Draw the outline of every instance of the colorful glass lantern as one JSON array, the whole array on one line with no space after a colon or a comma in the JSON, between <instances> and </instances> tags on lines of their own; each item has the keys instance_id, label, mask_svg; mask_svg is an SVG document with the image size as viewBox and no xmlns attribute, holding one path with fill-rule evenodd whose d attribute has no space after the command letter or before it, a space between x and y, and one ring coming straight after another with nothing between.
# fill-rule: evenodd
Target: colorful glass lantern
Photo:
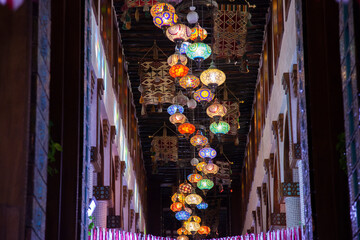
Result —
<instances>
[{"instance_id":1,"label":"colorful glass lantern","mask_svg":"<svg viewBox=\"0 0 360 240\"><path fill-rule=\"evenodd\" d=\"M200 210L203 210L208 208L208 204L204 202L201 203L195 206Z\"/></svg>"},{"instance_id":2,"label":"colorful glass lantern","mask_svg":"<svg viewBox=\"0 0 360 240\"><path fill-rule=\"evenodd\" d=\"M207 164L204 160L203 162L200 162L200 163L196 165L196 169L201 172L203 169L203 167Z\"/></svg>"},{"instance_id":3,"label":"colorful glass lantern","mask_svg":"<svg viewBox=\"0 0 360 240\"><path fill-rule=\"evenodd\" d=\"M227 134L230 130L230 126L227 122L221 121L217 122L219 123L214 122L211 124L209 128L211 132L215 134L219 137L224 134Z\"/></svg>"},{"instance_id":4,"label":"colorful glass lantern","mask_svg":"<svg viewBox=\"0 0 360 240\"><path fill-rule=\"evenodd\" d=\"M206 226L201 226L197 232L202 235L208 235L210 232L210 227Z\"/></svg>"},{"instance_id":5,"label":"colorful glass lantern","mask_svg":"<svg viewBox=\"0 0 360 240\"><path fill-rule=\"evenodd\" d=\"M192 166L196 166L199 162L200 161L196 158L193 158L190 162Z\"/></svg>"},{"instance_id":6,"label":"colorful glass lantern","mask_svg":"<svg viewBox=\"0 0 360 240\"><path fill-rule=\"evenodd\" d=\"M201 158L205 158L206 160L206 158L211 159L215 158L217 153L216 152L215 150L208 145L204 148L203 148L199 151L199 155Z\"/></svg>"},{"instance_id":7,"label":"colorful glass lantern","mask_svg":"<svg viewBox=\"0 0 360 240\"><path fill-rule=\"evenodd\" d=\"M199 216L193 215L194 216L190 216L188 220L185 222L184 221L184 225L188 224L188 223L193 221L194 222L201 223L201 218Z\"/></svg>"},{"instance_id":8,"label":"colorful glass lantern","mask_svg":"<svg viewBox=\"0 0 360 240\"><path fill-rule=\"evenodd\" d=\"M202 180L203 177L199 174L195 173L189 175L188 176L187 178L190 183L196 183L201 180Z\"/></svg>"},{"instance_id":9,"label":"colorful glass lantern","mask_svg":"<svg viewBox=\"0 0 360 240\"><path fill-rule=\"evenodd\" d=\"M201 73L200 78L202 83L211 88L212 92L215 92L215 89L226 81L226 76L224 72L216 68L215 64L212 62L209 68Z\"/></svg>"},{"instance_id":10,"label":"colorful glass lantern","mask_svg":"<svg viewBox=\"0 0 360 240\"><path fill-rule=\"evenodd\" d=\"M211 47L206 44L201 42L198 42L191 44L186 51L186 54L188 57L196 62L198 68L200 68L202 62L206 59L211 55Z\"/></svg>"},{"instance_id":11,"label":"colorful glass lantern","mask_svg":"<svg viewBox=\"0 0 360 240\"><path fill-rule=\"evenodd\" d=\"M173 102L174 104L178 104L183 106L187 104L189 100L189 98L185 96L182 92L183 91L179 91L177 95L173 98Z\"/></svg>"},{"instance_id":12,"label":"colorful glass lantern","mask_svg":"<svg viewBox=\"0 0 360 240\"><path fill-rule=\"evenodd\" d=\"M185 202L189 205L197 205L201 203L202 201L201 195L200 197L198 194L190 194L185 198Z\"/></svg>"},{"instance_id":13,"label":"colorful glass lantern","mask_svg":"<svg viewBox=\"0 0 360 240\"><path fill-rule=\"evenodd\" d=\"M200 79L197 77L193 75L186 75L179 80L179 84L182 88L187 89L193 89L199 86L200 82Z\"/></svg>"},{"instance_id":14,"label":"colorful glass lantern","mask_svg":"<svg viewBox=\"0 0 360 240\"><path fill-rule=\"evenodd\" d=\"M214 95L209 89L204 86L203 86L195 92L193 96L196 101L201 103L204 104L204 103L212 101L214 97Z\"/></svg>"},{"instance_id":15,"label":"colorful glass lantern","mask_svg":"<svg viewBox=\"0 0 360 240\"><path fill-rule=\"evenodd\" d=\"M180 63L182 62L178 62L177 64L172 66L169 71L170 75L174 78L181 77L179 78L186 76L188 74L189 70L189 68L182 64Z\"/></svg>"},{"instance_id":16,"label":"colorful glass lantern","mask_svg":"<svg viewBox=\"0 0 360 240\"><path fill-rule=\"evenodd\" d=\"M175 9L171 4L165 3L158 3L154 5L153 5L151 9L150 10L151 16L154 17L158 14L165 11L168 11L172 13L175 13Z\"/></svg>"},{"instance_id":17,"label":"colorful glass lantern","mask_svg":"<svg viewBox=\"0 0 360 240\"><path fill-rule=\"evenodd\" d=\"M179 50L180 53L182 54L186 54L186 51L188 47L190 44L189 42L183 42L180 47Z\"/></svg>"},{"instance_id":18,"label":"colorful glass lantern","mask_svg":"<svg viewBox=\"0 0 360 240\"><path fill-rule=\"evenodd\" d=\"M176 113L170 116L169 121L173 124L177 126L179 126L179 125L184 123L186 120L186 118L184 114L177 112Z\"/></svg>"},{"instance_id":19,"label":"colorful glass lantern","mask_svg":"<svg viewBox=\"0 0 360 240\"><path fill-rule=\"evenodd\" d=\"M209 163L208 164L204 166L203 171L204 174L215 174L213 175L217 174L218 170L219 172L219 167L210 160L209 159Z\"/></svg>"},{"instance_id":20,"label":"colorful glass lantern","mask_svg":"<svg viewBox=\"0 0 360 240\"><path fill-rule=\"evenodd\" d=\"M213 189L214 183L212 180L208 179L204 179L200 180L197 184L197 187L202 190L210 190L212 187Z\"/></svg>"},{"instance_id":21,"label":"colorful glass lantern","mask_svg":"<svg viewBox=\"0 0 360 240\"><path fill-rule=\"evenodd\" d=\"M207 143L208 145L208 138L202 135L201 131L198 130L196 134L197 135L195 135L190 139L190 143L194 146L197 147L201 147L206 145Z\"/></svg>"},{"instance_id":22,"label":"colorful glass lantern","mask_svg":"<svg viewBox=\"0 0 360 240\"><path fill-rule=\"evenodd\" d=\"M214 118L217 123L218 123L221 117L225 116L227 112L227 108L223 105L219 103L217 99L215 99L215 102L208 107L206 111L207 115L212 118Z\"/></svg>"},{"instance_id":23,"label":"colorful glass lantern","mask_svg":"<svg viewBox=\"0 0 360 240\"><path fill-rule=\"evenodd\" d=\"M190 30L193 32L191 33L190 40L194 41L195 40L199 37L202 42L207 36L207 31L201 27L200 26L198 23L197 26L196 26Z\"/></svg>"},{"instance_id":24,"label":"colorful glass lantern","mask_svg":"<svg viewBox=\"0 0 360 240\"><path fill-rule=\"evenodd\" d=\"M193 124L189 123L184 123L180 125L179 124L178 130L181 134L185 135L186 139L188 139L188 138L191 134L195 132L195 126Z\"/></svg>"},{"instance_id":25,"label":"colorful glass lantern","mask_svg":"<svg viewBox=\"0 0 360 240\"><path fill-rule=\"evenodd\" d=\"M182 43L190 38L191 34L191 29L185 25L183 24L175 24L167 29L166 34L166 35L171 41L176 43L177 47L180 48Z\"/></svg>"},{"instance_id":26,"label":"colorful glass lantern","mask_svg":"<svg viewBox=\"0 0 360 240\"><path fill-rule=\"evenodd\" d=\"M174 202L170 207L170 209L174 212L176 212L181 211L181 210L184 206L184 204L180 202Z\"/></svg>"},{"instance_id":27,"label":"colorful glass lantern","mask_svg":"<svg viewBox=\"0 0 360 240\"><path fill-rule=\"evenodd\" d=\"M158 14L153 18L153 22L155 26L164 30L167 28L172 26L177 23L178 17L176 14L168 11L164 11Z\"/></svg>"},{"instance_id":28,"label":"colorful glass lantern","mask_svg":"<svg viewBox=\"0 0 360 240\"><path fill-rule=\"evenodd\" d=\"M184 108L180 105L175 104L171 105L167 108L167 112L171 115L176 114L174 113L178 112L182 114L184 112Z\"/></svg>"},{"instance_id":29,"label":"colorful glass lantern","mask_svg":"<svg viewBox=\"0 0 360 240\"><path fill-rule=\"evenodd\" d=\"M180 192L184 194L188 194L191 193L192 189L192 186L188 183L182 183L184 184L180 184L179 189Z\"/></svg>"},{"instance_id":30,"label":"colorful glass lantern","mask_svg":"<svg viewBox=\"0 0 360 240\"><path fill-rule=\"evenodd\" d=\"M187 212L185 211L180 211L175 214L175 218L180 221L185 221L189 219L191 215Z\"/></svg>"},{"instance_id":31,"label":"colorful glass lantern","mask_svg":"<svg viewBox=\"0 0 360 240\"><path fill-rule=\"evenodd\" d=\"M186 65L188 60L187 61L187 57L179 53L176 53L172 54L172 55L168 57L167 62L169 65L171 67L178 63L179 59L181 63L181 64Z\"/></svg>"},{"instance_id":32,"label":"colorful glass lantern","mask_svg":"<svg viewBox=\"0 0 360 240\"><path fill-rule=\"evenodd\" d=\"M190 235L190 232L187 231L186 228L182 227L177 230L178 235Z\"/></svg>"},{"instance_id":33,"label":"colorful glass lantern","mask_svg":"<svg viewBox=\"0 0 360 240\"><path fill-rule=\"evenodd\" d=\"M188 237L184 235L181 235L177 237L177 240L189 240L189 238Z\"/></svg>"},{"instance_id":34,"label":"colorful glass lantern","mask_svg":"<svg viewBox=\"0 0 360 240\"><path fill-rule=\"evenodd\" d=\"M179 193L175 193L172 197L172 199L171 197L172 202L177 202L184 203L185 201L185 196L183 194Z\"/></svg>"},{"instance_id":35,"label":"colorful glass lantern","mask_svg":"<svg viewBox=\"0 0 360 240\"><path fill-rule=\"evenodd\" d=\"M194 221L192 221L188 222L185 226L186 230L192 233L193 234L195 234L200 228L200 224Z\"/></svg>"},{"instance_id":36,"label":"colorful glass lantern","mask_svg":"<svg viewBox=\"0 0 360 240\"><path fill-rule=\"evenodd\" d=\"M191 216L192 212L191 208L185 207L184 206L184 211L188 212Z\"/></svg>"}]
</instances>

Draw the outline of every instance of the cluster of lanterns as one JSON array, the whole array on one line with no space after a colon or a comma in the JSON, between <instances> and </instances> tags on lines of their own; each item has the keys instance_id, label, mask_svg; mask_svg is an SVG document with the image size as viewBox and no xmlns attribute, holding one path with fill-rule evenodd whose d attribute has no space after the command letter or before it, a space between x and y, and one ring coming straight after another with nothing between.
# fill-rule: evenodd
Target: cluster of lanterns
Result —
<instances>
[{"instance_id":1,"label":"cluster of lanterns","mask_svg":"<svg viewBox=\"0 0 360 240\"><path fill-rule=\"evenodd\" d=\"M178 131L188 139L193 134L194 134L190 139L190 144L198 149L199 158L193 158L190 163L194 168L194 172L188 176L184 183L180 184L177 192L171 197L172 203L170 208L175 214L175 218L183 223L181 228L176 232L179 234L178 240L188 240L187 235L196 234L208 235L211 232L209 227L201 224L201 218L195 214L198 211L202 211L208 208L208 205L199 194L196 193L197 189L206 196L207 191L212 189L214 185L213 179L219 170L219 168L213 161L217 154L215 149L211 148L208 139L201 130L196 130L196 126L189 122L184 113L184 106L194 110L199 102L204 107L211 102L213 102L206 110L207 115L215 121L209 127L210 131L219 137L229 132L230 128L229 124L221 120L226 115L227 109L215 97L216 88L224 83L226 79L224 72L218 69L212 60L209 68L202 72L199 77L194 75L191 70L186 66L188 62L188 58L194 61L198 70L200 69L203 62L211 56L212 51L210 46L202 42L207 36L207 31L198 24L198 15L194 6L190 6L190 11L187 16L187 19L190 24L194 24L194 28L190 28L184 24L178 23L178 17L173 6L167 3L157 3L151 9L151 13L155 26L162 29L168 39L176 44L175 53L166 60L170 67L169 73L175 80L182 89L186 90L188 96L193 95L191 100L180 91L173 99L173 105L169 106L167 111L170 115L169 119L171 123L175 125Z\"/></svg>"}]
</instances>

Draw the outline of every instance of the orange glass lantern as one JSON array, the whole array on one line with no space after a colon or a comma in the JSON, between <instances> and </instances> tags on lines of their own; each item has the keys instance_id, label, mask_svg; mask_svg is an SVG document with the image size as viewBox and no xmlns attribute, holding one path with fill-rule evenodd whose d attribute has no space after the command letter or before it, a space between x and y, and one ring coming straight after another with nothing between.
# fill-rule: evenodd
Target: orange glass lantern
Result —
<instances>
[{"instance_id":1,"label":"orange glass lantern","mask_svg":"<svg viewBox=\"0 0 360 240\"><path fill-rule=\"evenodd\" d=\"M193 136L190 140L190 142L193 146L198 147L205 146L208 142L208 138L202 135L202 133L198 130L195 136Z\"/></svg>"},{"instance_id":2,"label":"orange glass lantern","mask_svg":"<svg viewBox=\"0 0 360 240\"><path fill-rule=\"evenodd\" d=\"M200 79L197 77L193 75L188 75L184 77L183 77L179 80L179 84L182 88L187 89L193 89L199 86L200 82Z\"/></svg>"},{"instance_id":3,"label":"orange glass lantern","mask_svg":"<svg viewBox=\"0 0 360 240\"><path fill-rule=\"evenodd\" d=\"M177 237L177 240L189 240L189 238L188 237L184 235L181 235Z\"/></svg>"},{"instance_id":4,"label":"orange glass lantern","mask_svg":"<svg viewBox=\"0 0 360 240\"><path fill-rule=\"evenodd\" d=\"M190 235L190 232L189 232L183 227L179 228L177 231L178 235Z\"/></svg>"},{"instance_id":5,"label":"orange glass lantern","mask_svg":"<svg viewBox=\"0 0 360 240\"><path fill-rule=\"evenodd\" d=\"M191 134L195 132L195 126L193 124L189 123L184 123L180 125L179 124L178 130L181 134L185 135L187 139L188 139L188 138Z\"/></svg>"},{"instance_id":6,"label":"orange glass lantern","mask_svg":"<svg viewBox=\"0 0 360 240\"><path fill-rule=\"evenodd\" d=\"M173 212L177 212L181 210L184 206L184 204L180 202L174 202L170 207L170 208Z\"/></svg>"},{"instance_id":7,"label":"orange glass lantern","mask_svg":"<svg viewBox=\"0 0 360 240\"><path fill-rule=\"evenodd\" d=\"M189 68L184 65L180 62L176 63L178 64L172 66L169 71L169 74L174 78L181 77L179 78L186 76L188 74L189 70Z\"/></svg>"},{"instance_id":8,"label":"orange glass lantern","mask_svg":"<svg viewBox=\"0 0 360 240\"><path fill-rule=\"evenodd\" d=\"M210 227L206 226L201 226L197 232L202 235L208 235L210 232Z\"/></svg>"},{"instance_id":9,"label":"orange glass lantern","mask_svg":"<svg viewBox=\"0 0 360 240\"><path fill-rule=\"evenodd\" d=\"M165 3L158 3L154 5L153 5L150 11L151 16L154 17L158 14L164 11L168 11L175 14L175 9L171 4Z\"/></svg>"},{"instance_id":10,"label":"orange glass lantern","mask_svg":"<svg viewBox=\"0 0 360 240\"><path fill-rule=\"evenodd\" d=\"M184 203L185 201L185 196L183 194L179 193L175 193L172 197L171 199L173 202L177 202Z\"/></svg>"},{"instance_id":11,"label":"orange glass lantern","mask_svg":"<svg viewBox=\"0 0 360 240\"><path fill-rule=\"evenodd\" d=\"M199 37L201 41L205 39L207 36L207 31L201 27L200 26L198 23L194 28L191 29L191 33L192 31L190 38L193 41L197 39Z\"/></svg>"},{"instance_id":12,"label":"orange glass lantern","mask_svg":"<svg viewBox=\"0 0 360 240\"><path fill-rule=\"evenodd\" d=\"M200 181L200 179L201 181L203 177L199 174L195 173L188 175L187 180L188 178L188 181L192 183L196 183Z\"/></svg>"}]
</instances>

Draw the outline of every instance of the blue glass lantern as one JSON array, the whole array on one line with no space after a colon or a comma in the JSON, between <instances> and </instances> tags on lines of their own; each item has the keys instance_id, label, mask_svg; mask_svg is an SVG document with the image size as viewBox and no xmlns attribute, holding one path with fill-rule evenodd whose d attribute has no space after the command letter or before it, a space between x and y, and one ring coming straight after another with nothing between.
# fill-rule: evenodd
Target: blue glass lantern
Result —
<instances>
[{"instance_id":1,"label":"blue glass lantern","mask_svg":"<svg viewBox=\"0 0 360 240\"><path fill-rule=\"evenodd\" d=\"M175 218L180 221L185 221L189 219L191 215L186 211L180 211L175 214Z\"/></svg>"},{"instance_id":2,"label":"blue glass lantern","mask_svg":"<svg viewBox=\"0 0 360 240\"><path fill-rule=\"evenodd\" d=\"M196 101L201 103L204 104L209 102L213 100L214 99L214 95L211 91L211 90L204 86L201 87L201 88L196 91L193 95L193 97Z\"/></svg>"},{"instance_id":3,"label":"blue glass lantern","mask_svg":"<svg viewBox=\"0 0 360 240\"><path fill-rule=\"evenodd\" d=\"M177 110L178 111L180 112L178 113L182 113L184 112L184 108L180 105L172 104L174 105L172 105L167 108L167 112L171 115L175 114Z\"/></svg>"},{"instance_id":4,"label":"blue glass lantern","mask_svg":"<svg viewBox=\"0 0 360 240\"><path fill-rule=\"evenodd\" d=\"M197 67L200 68L202 62L206 59L211 55L211 48L206 44L201 42L197 42L190 45L189 46L186 51L186 55L197 63Z\"/></svg>"},{"instance_id":5,"label":"blue glass lantern","mask_svg":"<svg viewBox=\"0 0 360 240\"><path fill-rule=\"evenodd\" d=\"M203 210L208 208L208 204L204 202L201 203L195 206L199 209L202 210Z\"/></svg>"},{"instance_id":6,"label":"blue glass lantern","mask_svg":"<svg viewBox=\"0 0 360 240\"><path fill-rule=\"evenodd\" d=\"M179 52L182 54L185 54L190 44L189 42L183 42L181 45L180 50L179 48Z\"/></svg>"},{"instance_id":7,"label":"blue glass lantern","mask_svg":"<svg viewBox=\"0 0 360 240\"><path fill-rule=\"evenodd\" d=\"M216 154L216 150L212 148L208 145L204 148L202 148L199 152L199 156L202 158L206 158L211 159L215 158L217 153Z\"/></svg>"}]
</instances>

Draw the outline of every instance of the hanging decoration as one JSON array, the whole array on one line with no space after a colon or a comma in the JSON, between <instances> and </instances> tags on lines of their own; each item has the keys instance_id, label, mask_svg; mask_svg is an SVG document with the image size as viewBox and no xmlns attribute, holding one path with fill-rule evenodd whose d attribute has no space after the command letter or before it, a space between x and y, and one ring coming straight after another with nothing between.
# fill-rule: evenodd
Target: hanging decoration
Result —
<instances>
[{"instance_id":1,"label":"hanging decoration","mask_svg":"<svg viewBox=\"0 0 360 240\"><path fill-rule=\"evenodd\" d=\"M147 6L147 9L157 3L159 2L156 0L127 0L127 4L128 8L143 7Z\"/></svg>"},{"instance_id":2,"label":"hanging decoration","mask_svg":"<svg viewBox=\"0 0 360 240\"><path fill-rule=\"evenodd\" d=\"M196 183L202 179L202 176L200 174L194 173L192 174L190 174L187 178L190 183Z\"/></svg>"},{"instance_id":3,"label":"hanging decoration","mask_svg":"<svg viewBox=\"0 0 360 240\"><path fill-rule=\"evenodd\" d=\"M223 121L227 122L230 126L230 129L228 133L226 134L233 135L237 135L237 133L239 126L239 118L240 114L239 107L239 103L237 102L229 101L225 101L224 103L223 101L223 106L226 107L227 111L226 115L223 117Z\"/></svg>"},{"instance_id":4,"label":"hanging decoration","mask_svg":"<svg viewBox=\"0 0 360 240\"><path fill-rule=\"evenodd\" d=\"M186 51L188 47L190 44L190 43L185 41L185 42L182 43L180 48L178 49L181 54L186 54Z\"/></svg>"},{"instance_id":5,"label":"hanging decoration","mask_svg":"<svg viewBox=\"0 0 360 240\"><path fill-rule=\"evenodd\" d=\"M191 29L192 33L191 32L190 40L195 41L199 37L202 42L207 36L207 31L201 27L200 26L198 23L194 28Z\"/></svg>"},{"instance_id":6,"label":"hanging decoration","mask_svg":"<svg viewBox=\"0 0 360 240\"><path fill-rule=\"evenodd\" d=\"M201 195L200 197L198 194L192 193L194 194L190 194L185 198L185 202L189 205L197 205L201 203L202 201Z\"/></svg>"},{"instance_id":7,"label":"hanging decoration","mask_svg":"<svg viewBox=\"0 0 360 240\"><path fill-rule=\"evenodd\" d=\"M185 196L181 193L175 193L171 198L172 202L179 202L184 203L185 201Z\"/></svg>"},{"instance_id":8,"label":"hanging decoration","mask_svg":"<svg viewBox=\"0 0 360 240\"><path fill-rule=\"evenodd\" d=\"M191 34L191 29L185 25L183 24L175 24L167 29L166 31L166 35L170 41L177 43L176 44L179 49L180 48L182 43L190 38Z\"/></svg>"},{"instance_id":9,"label":"hanging decoration","mask_svg":"<svg viewBox=\"0 0 360 240\"><path fill-rule=\"evenodd\" d=\"M221 135L227 134L230 130L230 126L227 122L221 121L218 122L220 123L213 122L210 126L210 130L211 132L219 137L223 136Z\"/></svg>"},{"instance_id":10,"label":"hanging decoration","mask_svg":"<svg viewBox=\"0 0 360 240\"><path fill-rule=\"evenodd\" d=\"M211 62L210 67L206 70L201 73L200 78L201 82L205 85L209 87L213 93L215 92L216 88L225 82L226 78L226 76L224 72L216 68L214 62Z\"/></svg>"},{"instance_id":11,"label":"hanging decoration","mask_svg":"<svg viewBox=\"0 0 360 240\"><path fill-rule=\"evenodd\" d=\"M141 114L144 115L146 114L146 105L157 105L160 111L160 106L165 103L172 103L172 100L175 94L175 86L174 81L169 74L169 67L167 62L156 59L155 53L151 61L145 61L148 55L151 51L156 52L160 52L166 57L167 57L161 49L157 45L155 41L154 44L143 57L139 62L139 72L141 84L141 98L140 98L142 106Z\"/></svg>"},{"instance_id":12,"label":"hanging decoration","mask_svg":"<svg viewBox=\"0 0 360 240\"><path fill-rule=\"evenodd\" d=\"M197 104L195 100L193 99L189 99L187 102L187 104L188 108L192 110L196 108Z\"/></svg>"},{"instance_id":13,"label":"hanging decoration","mask_svg":"<svg viewBox=\"0 0 360 240\"><path fill-rule=\"evenodd\" d=\"M223 105L219 103L217 99L215 99L215 102L208 107L206 111L206 112L209 117L214 119L216 123L218 123L220 119L220 118L225 116L227 112L227 108Z\"/></svg>"},{"instance_id":14,"label":"hanging decoration","mask_svg":"<svg viewBox=\"0 0 360 240\"><path fill-rule=\"evenodd\" d=\"M195 206L200 210L203 210L208 208L208 204L204 202L201 203Z\"/></svg>"},{"instance_id":15,"label":"hanging decoration","mask_svg":"<svg viewBox=\"0 0 360 240\"><path fill-rule=\"evenodd\" d=\"M198 87L200 83L200 79L197 77L191 74L189 74L183 77L179 80L179 85L183 88L189 90L194 89Z\"/></svg>"},{"instance_id":16,"label":"hanging decoration","mask_svg":"<svg viewBox=\"0 0 360 240\"><path fill-rule=\"evenodd\" d=\"M204 235L208 235L210 232L211 231L209 227L207 226L201 226L198 231L199 234Z\"/></svg>"},{"instance_id":17,"label":"hanging decoration","mask_svg":"<svg viewBox=\"0 0 360 240\"><path fill-rule=\"evenodd\" d=\"M190 139L190 143L194 146L197 147L202 147L206 145L207 143L208 145L208 139L204 136L203 136L201 131L198 130L196 134L197 135L195 135ZM196 157L195 159L197 160Z\"/></svg>"},{"instance_id":18,"label":"hanging decoration","mask_svg":"<svg viewBox=\"0 0 360 240\"><path fill-rule=\"evenodd\" d=\"M195 234L200 228L200 224L194 221L189 221L191 222L187 222L185 226L186 230L192 233L193 234Z\"/></svg>"},{"instance_id":19,"label":"hanging decoration","mask_svg":"<svg viewBox=\"0 0 360 240\"><path fill-rule=\"evenodd\" d=\"M181 124L185 123L186 119L185 115L181 113L180 113L177 111L176 113L170 116L169 121L173 124L177 126L181 125Z\"/></svg>"},{"instance_id":20,"label":"hanging decoration","mask_svg":"<svg viewBox=\"0 0 360 240\"><path fill-rule=\"evenodd\" d=\"M184 206L184 204L180 202L174 202L170 207L170 209L174 212L176 212L181 211L181 210Z\"/></svg>"},{"instance_id":21,"label":"hanging decoration","mask_svg":"<svg viewBox=\"0 0 360 240\"><path fill-rule=\"evenodd\" d=\"M188 57L196 62L198 68L202 67L201 66L201 63L211 55L211 48L207 44L200 42L196 42L191 44L190 44L186 51L186 53L187 57Z\"/></svg>"},{"instance_id":22,"label":"hanging decoration","mask_svg":"<svg viewBox=\"0 0 360 240\"><path fill-rule=\"evenodd\" d=\"M209 89L204 86L203 86L195 92L193 96L196 101L201 103L204 104L213 100L214 96L214 95Z\"/></svg>"},{"instance_id":23,"label":"hanging decoration","mask_svg":"<svg viewBox=\"0 0 360 240\"><path fill-rule=\"evenodd\" d=\"M186 76L188 74L189 68L184 65L183 65L179 60L177 64L172 66L169 71L170 76L172 76L174 78L178 78L178 77L180 78Z\"/></svg>"},{"instance_id":24,"label":"hanging decoration","mask_svg":"<svg viewBox=\"0 0 360 240\"><path fill-rule=\"evenodd\" d=\"M180 221L185 221L189 219L191 215L187 212L185 211L180 211L175 214L175 218Z\"/></svg>"},{"instance_id":25,"label":"hanging decoration","mask_svg":"<svg viewBox=\"0 0 360 240\"><path fill-rule=\"evenodd\" d=\"M192 166L196 166L199 162L200 161L196 158L193 158L190 162Z\"/></svg>"},{"instance_id":26,"label":"hanging decoration","mask_svg":"<svg viewBox=\"0 0 360 240\"><path fill-rule=\"evenodd\" d=\"M215 158L217 153L216 153L215 149L211 148L210 145L205 146L207 147L201 149L199 152L199 156L202 158L207 159L211 159Z\"/></svg>"},{"instance_id":27,"label":"hanging decoration","mask_svg":"<svg viewBox=\"0 0 360 240\"><path fill-rule=\"evenodd\" d=\"M152 17L154 17L158 14L162 12L167 11L171 13L175 14L175 9L171 4L165 3L157 3L153 5L150 11Z\"/></svg>"},{"instance_id":28,"label":"hanging decoration","mask_svg":"<svg viewBox=\"0 0 360 240\"><path fill-rule=\"evenodd\" d=\"M177 111L182 114L184 112L184 108L180 105L174 104L172 105L171 105L167 108L167 112L171 115L175 114Z\"/></svg>"},{"instance_id":29,"label":"hanging decoration","mask_svg":"<svg viewBox=\"0 0 360 240\"><path fill-rule=\"evenodd\" d=\"M207 175L207 174L211 174L214 175L218 173L219 169L219 167L215 164L211 161L213 160L209 160L208 164L203 167L203 171L202 172Z\"/></svg>"},{"instance_id":30,"label":"hanging decoration","mask_svg":"<svg viewBox=\"0 0 360 240\"><path fill-rule=\"evenodd\" d=\"M189 240L189 238L188 237L184 235L181 235L177 237L177 240Z\"/></svg>"},{"instance_id":31,"label":"hanging decoration","mask_svg":"<svg viewBox=\"0 0 360 240\"><path fill-rule=\"evenodd\" d=\"M180 192L184 194L188 194L191 193L192 189L192 186L190 184L186 183L182 183L181 185L180 183L179 190Z\"/></svg>"},{"instance_id":32,"label":"hanging decoration","mask_svg":"<svg viewBox=\"0 0 360 240\"><path fill-rule=\"evenodd\" d=\"M214 53L217 54L217 57L224 58L235 57L233 56L239 57L243 56L246 50L247 23L249 23L250 15L248 12L248 6L244 5L232 5L220 5L215 17L214 32L215 39L214 48Z\"/></svg>"},{"instance_id":33,"label":"hanging decoration","mask_svg":"<svg viewBox=\"0 0 360 240\"><path fill-rule=\"evenodd\" d=\"M231 184L231 177L230 179L231 171L231 167L229 162L219 162L218 160L217 165L219 166L219 170L216 176L216 180L215 181L216 185L225 185L230 186Z\"/></svg>"},{"instance_id":34,"label":"hanging decoration","mask_svg":"<svg viewBox=\"0 0 360 240\"><path fill-rule=\"evenodd\" d=\"M177 95L173 98L173 103L176 104L183 105L181 106L187 105L187 104L189 100L189 98L185 96L182 92L183 91L179 91Z\"/></svg>"},{"instance_id":35,"label":"hanging decoration","mask_svg":"<svg viewBox=\"0 0 360 240\"><path fill-rule=\"evenodd\" d=\"M164 30L164 32L167 28L172 26L177 23L178 17L177 15L168 11L165 11L158 14L153 18L153 22L155 26Z\"/></svg>"},{"instance_id":36,"label":"hanging decoration","mask_svg":"<svg viewBox=\"0 0 360 240\"><path fill-rule=\"evenodd\" d=\"M195 126L193 124L189 123L184 122L186 123L184 123L180 125L179 124L178 131L186 137L186 139L188 139L190 135L194 133L195 131Z\"/></svg>"},{"instance_id":37,"label":"hanging decoration","mask_svg":"<svg viewBox=\"0 0 360 240\"><path fill-rule=\"evenodd\" d=\"M212 187L213 189L214 183L212 180L208 179L204 179L200 180L197 184L197 187L202 190L210 190Z\"/></svg>"},{"instance_id":38,"label":"hanging decoration","mask_svg":"<svg viewBox=\"0 0 360 240\"><path fill-rule=\"evenodd\" d=\"M196 169L200 172L202 172L203 168L207 163L204 161L202 162L201 162L196 165Z\"/></svg>"},{"instance_id":39,"label":"hanging decoration","mask_svg":"<svg viewBox=\"0 0 360 240\"><path fill-rule=\"evenodd\" d=\"M196 11L195 12L196 8L195 6L190 6L190 12L188 13L186 19L187 17L187 21L191 24L194 24L198 22L199 16L197 12Z\"/></svg>"},{"instance_id":40,"label":"hanging decoration","mask_svg":"<svg viewBox=\"0 0 360 240\"><path fill-rule=\"evenodd\" d=\"M189 235L192 234L185 229L187 228L182 227L178 229L177 232L178 235Z\"/></svg>"},{"instance_id":41,"label":"hanging decoration","mask_svg":"<svg viewBox=\"0 0 360 240\"><path fill-rule=\"evenodd\" d=\"M169 57L168 56L167 62L169 65L171 67L177 64L179 61L180 59L181 64L186 65L188 60L186 56L176 52L173 54Z\"/></svg>"}]
</instances>

